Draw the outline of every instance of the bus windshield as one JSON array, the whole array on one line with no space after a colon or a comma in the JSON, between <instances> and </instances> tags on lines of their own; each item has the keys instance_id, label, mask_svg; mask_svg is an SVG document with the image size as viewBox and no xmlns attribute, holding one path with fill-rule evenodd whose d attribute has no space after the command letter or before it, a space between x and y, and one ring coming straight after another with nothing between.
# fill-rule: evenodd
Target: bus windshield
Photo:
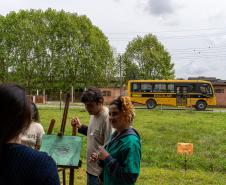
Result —
<instances>
[{"instance_id":1,"label":"bus windshield","mask_svg":"<svg viewBox=\"0 0 226 185\"><path fill-rule=\"evenodd\" d=\"M210 85L208 84L200 84L199 89L202 94L205 94L212 95L212 89Z\"/></svg>"}]
</instances>

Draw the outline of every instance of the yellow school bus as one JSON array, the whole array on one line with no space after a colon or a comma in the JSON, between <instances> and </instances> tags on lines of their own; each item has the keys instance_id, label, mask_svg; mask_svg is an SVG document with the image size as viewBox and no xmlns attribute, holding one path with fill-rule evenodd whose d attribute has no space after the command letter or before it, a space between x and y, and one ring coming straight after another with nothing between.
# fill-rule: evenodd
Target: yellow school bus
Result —
<instances>
[{"instance_id":1,"label":"yellow school bus","mask_svg":"<svg viewBox=\"0 0 226 185\"><path fill-rule=\"evenodd\" d=\"M128 83L128 96L130 96L132 102L147 105L147 108L152 109L158 105L177 106L183 106L194 107L198 110L205 110L207 106L216 106L216 98L213 87L211 82L199 80L129 80Z\"/></svg>"}]
</instances>

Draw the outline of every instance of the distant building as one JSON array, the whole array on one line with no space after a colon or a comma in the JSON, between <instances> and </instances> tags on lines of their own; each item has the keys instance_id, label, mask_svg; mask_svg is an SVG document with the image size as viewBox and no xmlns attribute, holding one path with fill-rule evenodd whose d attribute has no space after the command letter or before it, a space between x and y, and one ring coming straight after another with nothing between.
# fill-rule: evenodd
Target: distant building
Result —
<instances>
[{"instance_id":1,"label":"distant building","mask_svg":"<svg viewBox=\"0 0 226 185\"><path fill-rule=\"evenodd\" d=\"M217 79L214 77L205 77L202 76L198 77L189 77L188 80L203 80L212 82L212 84L215 90L217 105L219 107L226 107L226 80Z\"/></svg>"},{"instance_id":2,"label":"distant building","mask_svg":"<svg viewBox=\"0 0 226 185\"><path fill-rule=\"evenodd\" d=\"M127 92L126 91L124 88L120 89L121 88L100 88L101 92L102 91L104 98L104 102L105 104L109 104L113 99L121 95L126 95Z\"/></svg>"}]
</instances>

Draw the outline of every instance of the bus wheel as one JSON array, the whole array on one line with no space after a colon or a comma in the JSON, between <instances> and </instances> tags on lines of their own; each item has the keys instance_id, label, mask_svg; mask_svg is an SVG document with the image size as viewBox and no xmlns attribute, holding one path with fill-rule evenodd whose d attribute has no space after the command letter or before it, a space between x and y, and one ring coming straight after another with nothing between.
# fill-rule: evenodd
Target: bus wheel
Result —
<instances>
[{"instance_id":1,"label":"bus wheel","mask_svg":"<svg viewBox=\"0 0 226 185\"><path fill-rule=\"evenodd\" d=\"M155 100L151 99L149 100L148 100L146 104L147 104L147 108L150 109L152 109L156 107L156 103Z\"/></svg>"},{"instance_id":2,"label":"bus wheel","mask_svg":"<svg viewBox=\"0 0 226 185\"><path fill-rule=\"evenodd\" d=\"M197 109L195 110L199 110L202 111L206 109L207 105L208 104L204 101L197 101L196 104L195 108Z\"/></svg>"}]
</instances>

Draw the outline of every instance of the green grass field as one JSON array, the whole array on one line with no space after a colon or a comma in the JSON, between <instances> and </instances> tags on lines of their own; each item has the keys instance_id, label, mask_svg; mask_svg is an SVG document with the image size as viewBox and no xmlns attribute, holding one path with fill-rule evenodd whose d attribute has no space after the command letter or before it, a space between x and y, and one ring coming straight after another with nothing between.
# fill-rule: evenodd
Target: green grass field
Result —
<instances>
[{"instance_id":1,"label":"green grass field","mask_svg":"<svg viewBox=\"0 0 226 185\"><path fill-rule=\"evenodd\" d=\"M137 109L136 112L136 118L134 122L134 126L139 132L141 136L142 148L141 173L139 178L137 184L142 185L148 185L152 184L157 185L161 184L168 185L196 184L198 185L217 184L226 184L226 113L221 112L217 113L211 112L203 112L184 110L179 110L169 111ZM55 134L59 131L62 117L63 111L58 108L41 108L38 110L40 110L41 121L46 131L52 118L56 119L56 125L54 129ZM184 172L184 156L178 155L176 152L176 147L178 142L186 142L193 143L194 147L194 154L188 157L188 163L187 161L188 170ZM71 135L70 119L75 115L79 117L82 123L88 123L89 118L88 113L82 109L74 108L69 110L65 135ZM86 180L85 167L86 169L85 159L86 139L83 135L82 168L76 171L76 177L75 184L85 185Z\"/></svg>"}]
</instances>

